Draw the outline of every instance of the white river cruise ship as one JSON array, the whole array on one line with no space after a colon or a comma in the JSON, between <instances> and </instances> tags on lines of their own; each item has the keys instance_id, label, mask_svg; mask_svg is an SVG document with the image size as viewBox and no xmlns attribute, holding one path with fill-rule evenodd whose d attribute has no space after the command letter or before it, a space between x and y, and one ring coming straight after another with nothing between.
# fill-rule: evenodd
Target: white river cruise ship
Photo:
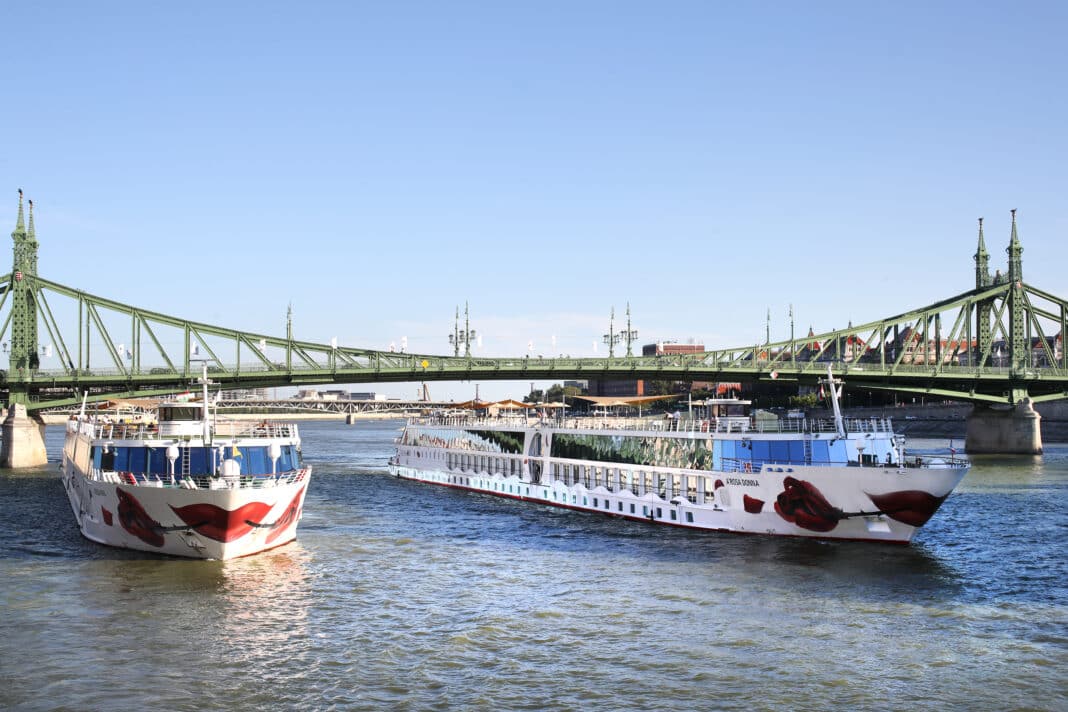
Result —
<instances>
[{"instance_id":1,"label":"white river cruise ship","mask_svg":"<svg viewBox=\"0 0 1068 712\"><path fill-rule=\"evenodd\" d=\"M787 418L770 420L711 414L707 417L653 418L586 417L538 418L511 416L491 418L443 413L410 420L399 438L389 471L398 477L536 503L673 526L736 533L907 543L932 516L969 470L967 461L953 457L921 458L905 454L903 437L894 433L889 419L844 419L834 398L834 419Z\"/></svg>"},{"instance_id":2,"label":"white river cruise ship","mask_svg":"<svg viewBox=\"0 0 1068 712\"><path fill-rule=\"evenodd\" d=\"M205 388L202 402L161 403L157 410L157 420L146 422L119 422L107 415L87 416L84 412L68 421L61 468L62 481L82 535L101 544L162 554L204 559L229 559L253 554L294 541L311 473L302 462L300 437L296 425L270 422L224 421L212 416Z\"/></svg>"}]
</instances>

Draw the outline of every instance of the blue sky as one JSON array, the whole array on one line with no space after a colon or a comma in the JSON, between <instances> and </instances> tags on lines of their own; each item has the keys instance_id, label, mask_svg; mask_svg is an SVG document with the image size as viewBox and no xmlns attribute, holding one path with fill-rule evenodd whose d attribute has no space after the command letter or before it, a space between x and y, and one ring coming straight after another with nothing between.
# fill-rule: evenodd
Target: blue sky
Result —
<instances>
[{"instance_id":1,"label":"blue sky","mask_svg":"<svg viewBox=\"0 0 1068 712\"><path fill-rule=\"evenodd\" d=\"M1004 264L1012 208L1017 208L1027 282L1068 297L1068 187L1067 4L948 2L843 3L587 2L487 3L51 2L8 4L1 10L0 223L14 224L17 187L35 199L41 275L93 293L173 315L256 332L284 334L286 306L292 302L296 338L383 350L406 337L409 351L446 354L456 306L468 301L483 356L548 355L603 356L609 311L630 305L640 342L695 339L714 349L763 341L768 308L773 339L788 338L791 303L799 330L843 327L916 308L972 287L977 217L983 216L994 267ZM523 395L529 384L483 383L483 397ZM430 384L433 397L470 397L473 384ZM414 396L414 384L377 387L391 395Z\"/></svg>"}]
</instances>

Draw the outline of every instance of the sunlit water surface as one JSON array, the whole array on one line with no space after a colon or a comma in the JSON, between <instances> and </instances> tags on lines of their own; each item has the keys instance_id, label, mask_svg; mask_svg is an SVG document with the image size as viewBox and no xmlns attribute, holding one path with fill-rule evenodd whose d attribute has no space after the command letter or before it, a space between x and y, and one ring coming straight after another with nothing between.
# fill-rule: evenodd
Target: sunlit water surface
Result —
<instances>
[{"instance_id":1,"label":"sunlit water surface","mask_svg":"<svg viewBox=\"0 0 1068 712\"><path fill-rule=\"evenodd\" d=\"M305 458L315 469L296 543L265 554L225 563L176 560L101 547L79 536L53 462L38 472L0 472L0 709L48 710L473 709L571 710L576 709L1068 709L1068 445L1050 445L1042 457L983 457L910 547L694 533L475 495L390 478L385 467L401 422L302 424ZM914 448L946 452L947 441L913 441ZM62 432L48 429L49 452L58 458Z\"/></svg>"}]
</instances>

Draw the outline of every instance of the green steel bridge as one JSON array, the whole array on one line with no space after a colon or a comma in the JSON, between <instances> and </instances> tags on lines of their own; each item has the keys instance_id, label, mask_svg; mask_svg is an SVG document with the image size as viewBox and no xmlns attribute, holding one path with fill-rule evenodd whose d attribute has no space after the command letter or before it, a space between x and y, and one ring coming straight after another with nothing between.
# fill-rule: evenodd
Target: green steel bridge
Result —
<instances>
[{"instance_id":1,"label":"green steel bridge","mask_svg":"<svg viewBox=\"0 0 1068 712\"><path fill-rule=\"evenodd\" d=\"M844 329L777 341L689 354L595 358L486 358L458 355L414 354L346 347L293 339L291 318L285 336L251 333L151 311L65 286L39 275L32 200L26 221L21 190L13 239L14 258L11 272L0 279L0 339L9 361L0 373L0 388L8 405L19 404L28 412L117 397L155 396L187 390L200 374L203 360L216 387L232 389L324 384L481 380L638 379L728 382L770 380L814 386L830 364L836 376L845 377L848 387L923 395L987 405L1016 406L1021 403L1068 398L1068 369L1062 339L1068 319L1068 301L1023 282L1021 246L1013 210L1007 272L991 276L980 218L974 287L930 305Z\"/></svg>"}]
</instances>

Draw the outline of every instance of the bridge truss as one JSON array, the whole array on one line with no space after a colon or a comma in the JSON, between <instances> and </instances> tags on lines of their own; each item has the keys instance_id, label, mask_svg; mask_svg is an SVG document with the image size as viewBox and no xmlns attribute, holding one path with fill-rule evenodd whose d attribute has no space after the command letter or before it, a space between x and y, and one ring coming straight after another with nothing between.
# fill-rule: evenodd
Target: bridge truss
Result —
<instances>
[{"instance_id":1,"label":"bridge truss","mask_svg":"<svg viewBox=\"0 0 1068 712\"><path fill-rule=\"evenodd\" d=\"M976 287L935 304L849 328L782 341L689 354L595 358L493 358L401 353L336 346L293 339L291 320L284 337L245 332L154 312L68 287L37 275L37 245L31 203L28 229L24 224L21 192L12 272L0 278L0 339L9 367L0 373L0 388L9 403L22 403L29 411L71 405L83 399L164 395L187 390L206 360L211 379L219 388L236 389L325 384L486 380L633 379L720 381L780 380L814 385L830 364L837 375L847 375L847 387L919 394L978 403L1016 404L1026 397L1038 401L1068 398L1068 369L1062 341L1068 322L1068 301L1024 283L1014 214L1008 276L989 277L981 224L976 262Z\"/></svg>"}]
</instances>

